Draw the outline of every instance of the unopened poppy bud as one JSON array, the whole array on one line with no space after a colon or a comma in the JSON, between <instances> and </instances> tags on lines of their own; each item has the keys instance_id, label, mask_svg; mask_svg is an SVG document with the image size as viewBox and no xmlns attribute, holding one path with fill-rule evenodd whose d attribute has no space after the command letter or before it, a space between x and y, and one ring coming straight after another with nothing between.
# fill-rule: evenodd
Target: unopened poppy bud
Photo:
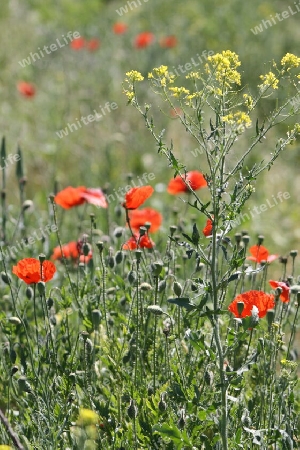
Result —
<instances>
[{"instance_id":1,"label":"unopened poppy bud","mask_svg":"<svg viewBox=\"0 0 300 450\"><path fill-rule=\"evenodd\" d=\"M144 282L145 283L141 283L140 287L141 291L147 291L152 290L152 286L148 283Z\"/></svg>"},{"instance_id":2,"label":"unopened poppy bud","mask_svg":"<svg viewBox=\"0 0 300 450\"><path fill-rule=\"evenodd\" d=\"M283 289L281 287L277 287L275 290L275 300L278 300L280 296L282 293Z\"/></svg>"},{"instance_id":3,"label":"unopened poppy bud","mask_svg":"<svg viewBox=\"0 0 300 450\"><path fill-rule=\"evenodd\" d=\"M272 323L273 323L275 315L275 313L274 309L269 309L271 310L268 310L266 315L267 317L268 326L271 327Z\"/></svg>"},{"instance_id":4,"label":"unopened poppy bud","mask_svg":"<svg viewBox=\"0 0 300 450\"><path fill-rule=\"evenodd\" d=\"M132 419L136 418L138 414L138 408L136 407L133 398L132 400L131 398L129 407L127 408L127 412L128 416Z\"/></svg>"},{"instance_id":5,"label":"unopened poppy bud","mask_svg":"<svg viewBox=\"0 0 300 450\"><path fill-rule=\"evenodd\" d=\"M118 251L115 255L115 260L116 264L118 264L122 263L124 255L122 251Z\"/></svg>"},{"instance_id":6,"label":"unopened poppy bud","mask_svg":"<svg viewBox=\"0 0 300 450\"><path fill-rule=\"evenodd\" d=\"M90 248L88 244L86 243L84 243L82 247L82 252L84 256L88 256L89 252L90 252Z\"/></svg>"},{"instance_id":7,"label":"unopened poppy bud","mask_svg":"<svg viewBox=\"0 0 300 450\"><path fill-rule=\"evenodd\" d=\"M185 412L183 408L180 412L180 418L177 423L178 428L181 430L184 428L186 422L185 419Z\"/></svg>"},{"instance_id":8,"label":"unopened poppy bud","mask_svg":"<svg viewBox=\"0 0 300 450\"><path fill-rule=\"evenodd\" d=\"M238 245L241 241L242 236L241 233L236 233L234 237L235 237L235 240Z\"/></svg>"},{"instance_id":9,"label":"unopened poppy bud","mask_svg":"<svg viewBox=\"0 0 300 450\"><path fill-rule=\"evenodd\" d=\"M280 257L279 259L279 263L280 262L285 265L287 264L288 258L286 257Z\"/></svg>"},{"instance_id":10,"label":"unopened poppy bud","mask_svg":"<svg viewBox=\"0 0 300 450\"><path fill-rule=\"evenodd\" d=\"M131 270L132 271L129 271L127 278L128 280L131 285L135 283L137 279L137 276L135 271Z\"/></svg>"},{"instance_id":11,"label":"unopened poppy bud","mask_svg":"<svg viewBox=\"0 0 300 450\"><path fill-rule=\"evenodd\" d=\"M158 284L158 292L161 293L165 291L166 287L166 282L165 280L161 280Z\"/></svg>"},{"instance_id":12,"label":"unopened poppy bud","mask_svg":"<svg viewBox=\"0 0 300 450\"><path fill-rule=\"evenodd\" d=\"M10 375L12 376L19 370L18 367L19 366L14 365L11 369Z\"/></svg>"},{"instance_id":13,"label":"unopened poppy bud","mask_svg":"<svg viewBox=\"0 0 300 450\"><path fill-rule=\"evenodd\" d=\"M120 227L117 227L114 231L114 237L118 238L122 237L122 236L124 232L124 228Z\"/></svg>"},{"instance_id":14,"label":"unopened poppy bud","mask_svg":"<svg viewBox=\"0 0 300 450\"><path fill-rule=\"evenodd\" d=\"M162 412L166 410L167 408L167 403L165 401L165 393L162 393L160 396L160 400L158 406L159 410Z\"/></svg>"},{"instance_id":15,"label":"unopened poppy bud","mask_svg":"<svg viewBox=\"0 0 300 450\"><path fill-rule=\"evenodd\" d=\"M96 309L95 308L92 312L92 321L94 328L98 328L100 324L101 320L101 314L100 310Z\"/></svg>"},{"instance_id":16,"label":"unopened poppy bud","mask_svg":"<svg viewBox=\"0 0 300 450\"><path fill-rule=\"evenodd\" d=\"M241 316L244 309L244 302L240 301L241 302L237 302L237 306L238 314Z\"/></svg>"},{"instance_id":17,"label":"unopened poppy bud","mask_svg":"<svg viewBox=\"0 0 300 450\"><path fill-rule=\"evenodd\" d=\"M140 237L144 236L147 232L147 228L145 226L141 226L139 229Z\"/></svg>"},{"instance_id":18,"label":"unopened poppy bud","mask_svg":"<svg viewBox=\"0 0 300 450\"><path fill-rule=\"evenodd\" d=\"M50 194L48 197L49 200L53 205L55 196L54 194Z\"/></svg>"},{"instance_id":19,"label":"unopened poppy bud","mask_svg":"<svg viewBox=\"0 0 300 450\"><path fill-rule=\"evenodd\" d=\"M155 315L161 315L163 314L163 310L157 305L149 305L147 308L147 310Z\"/></svg>"},{"instance_id":20,"label":"unopened poppy bud","mask_svg":"<svg viewBox=\"0 0 300 450\"><path fill-rule=\"evenodd\" d=\"M136 250L135 254L137 262L138 263L140 263L142 255L142 251L138 249L139 250Z\"/></svg>"},{"instance_id":21,"label":"unopened poppy bud","mask_svg":"<svg viewBox=\"0 0 300 450\"><path fill-rule=\"evenodd\" d=\"M197 292L198 291L198 287L194 282L193 284L192 282L191 287L192 292Z\"/></svg>"},{"instance_id":22,"label":"unopened poppy bud","mask_svg":"<svg viewBox=\"0 0 300 450\"><path fill-rule=\"evenodd\" d=\"M112 270L114 268L115 264L115 258L112 256L108 256L107 258L107 262L108 268L109 266Z\"/></svg>"},{"instance_id":23,"label":"unopened poppy bud","mask_svg":"<svg viewBox=\"0 0 300 450\"><path fill-rule=\"evenodd\" d=\"M10 323L15 325L19 325L21 324L21 320L17 317L13 316L8 319Z\"/></svg>"},{"instance_id":24,"label":"unopened poppy bud","mask_svg":"<svg viewBox=\"0 0 300 450\"><path fill-rule=\"evenodd\" d=\"M45 261L46 257L44 254L39 254L39 260L41 264Z\"/></svg>"},{"instance_id":25,"label":"unopened poppy bud","mask_svg":"<svg viewBox=\"0 0 300 450\"><path fill-rule=\"evenodd\" d=\"M175 281L173 285L173 289L176 296L177 294L177 297L180 297L182 293L183 289L181 285L181 284L176 281Z\"/></svg>"},{"instance_id":26,"label":"unopened poppy bud","mask_svg":"<svg viewBox=\"0 0 300 450\"><path fill-rule=\"evenodd\" d=\"M33 202L30 200L26 200L23 202L22 209L23 211L30 210L28 209L32 210L33 208Z\"/></svg>"},{"instance_id":27,"label":"unopened poppy bud","mask_svg":"<svg viewBox=\"0 0 300 450\"><path fill-rule=\"evenodd\" d=\"M84 341L86 341L89 335L90 334L86 331L82 331L80 334Z\"/></svg>"},{"instance_id":28,"label":"unopened poppy bud","mask_svg":"<svg viewBox=\"0 0 300 450\"><path fill-rule=\"evenodd\" d=\"M28 300L31 300L29 299L33 298L33 290L29 285L26 289L25 294Z\"/></svg>"},{"instance_id":29,"label":"unopened poppy bud","mask_svg":"<svg viewBox=\"0 0 300 450\"><path fill-rule=\"evenodd\" d=\"M248 244L250 240L250 236L248 235L243 235L242 238L243 243L246 245Z\"/></svg>"},{"instance_id":30,"label":"unopened poppy bud","mask_svg":"<svg viewBox=\"0 0 300 450\"><path fill-rule=\"evenodd\" d=\"M151 264L152 271L154 276L157 277L159 276L163 268L163 264L162 263L158 261L159 262L153 262L155 263Z\"/></svg>"},{"instance_id":31,"label":"unopened poppy bud","mask_svg":"<svg viewBox=\"0 0 300 450\"><path fill-rule=\"evenodd\" d=\"M204 374L204 381L205 381L207 385L212 386L214 378L214 375L212 371L210 371L206 370Z\"/></svg>"},{"instance_id":32,"label":"unopened poppy bud","mask_svg":"<svg viewBox=\"0 0 300 450\"><path fill-rule=\"evenodd\" d=\"M102 253L102 252L104 248L104 243L102 241L98 241L96 244L97 247L100 253Z\"/></svg>"},{"instance_id":33,"label":"unopened poppy bud","mask_svg":"<svg viewBox=\"0 0 300 450\"><path fill-rule=\"evenodd\" d=\"M264 240L264 236L263 235L259 235L258 238L257 242L259 246L260 245L262 244Z\"/></svg>"},{"instance_id":34,"label":"unopened poppy bud","mask_svg":"<svg viewBox=\"0 0 300 450\"><path fill-rule=\"evenodd\" d=\"M9 285L11 283L11 279L9 275L3 271L1 273L1 278L4 283Z\"/></svg>"},{"instance_id":35,"label":"unopened poppy bud","mask_svg":"<svg viewBox=\"0 0 300 450\"><path fill-rule=\"evenodd\" d=\"M38 291L40 295L44 295L45 293L45 283L43 281L39 281L37 284Z\"/></svg>"},{"instance_id":36,"label":"unopened poppy bud","mask_svg":"<svg viewBox=\"0 0 300 450\"><path fill-rule=\"evenodd\" d=\"M177 226L173 225L169 227L171 236L173 236L177 229Z\"/></svg>"},{"instance_id":37,"label":"unopened poppy bud","mask_svg":"<svg viewBox=\"0 0 300 450\"><path fill-rule=\"evenodd\" d=\"M291 250L290 252L290 256L293 258L295 258L297 256L298 252L298 250Z\"/></svg>"},{"instance_id":38,"label":"unopened poppy bud","mask_svg":"<svg viewBox=\"0 0 300 450\"><path fill-rule=\"evenodd\" d=\"M50 310L54 304L54 300L50 297L49 297L46 302L47 306L48 309Z\"/></svg>"}]
</instances>

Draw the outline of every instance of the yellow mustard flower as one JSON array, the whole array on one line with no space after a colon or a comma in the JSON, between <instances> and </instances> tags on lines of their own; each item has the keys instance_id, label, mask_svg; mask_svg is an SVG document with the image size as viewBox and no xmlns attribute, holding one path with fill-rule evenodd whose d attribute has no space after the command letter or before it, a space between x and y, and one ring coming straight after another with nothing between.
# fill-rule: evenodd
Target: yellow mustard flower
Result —
<instances>
[{"instance_id":1,"label":"yellow mustard flower","mask_svg":"<svg viewBox=\"0 0 300 450\"><path fill-rule=\"evenodd\" d=\"M143 81L144 79L140 72L133 70L128 72L127 71L126 76L127 77L126 81L136 82L137 81Z\"/></svg>"},{"instance_id":2,"label":"yellow mustard flower","mask_svg":"<svg viewBox=\"0 0 300 450\"><path fill-rule=\"evenodd\" d=\"M183 95L189 95L190 93L191 92L187 89L183 87L171 87L168 89L174 93L172 95L175 97L181 97Z\"/></svg>"},{"instance_id":3,"label":"yellow mustard flower","mask_svg":"<svg viewBox=\"0 0 300 450\"><path fill-rule=\"evenodd\" d=\"M188 79L192 79L197 80L195 79L200 79L201 77L201 76L199 72L192 71L194 72L192 72L185 76L187 77L184 78Z\"/></svg>"},{"instance_id":4,"label":"yellow mustard flower","mask_svg":"<svg viewBox=\"0 0 300 450\"><path fill-rule=\"evenodd\" d=\"M223 116L222 121L229 124L233 126L242 126L247 128L251 126L252 122L249 116L249 115L244 112L240 111L236 111L238 112L227 114L229 115Z\"/></svg>"},{"instance_id":5,"label":"yellow mustard flower","mask_svg":"<svg viewBox=\"0 0 300 450\"><path fill-rule=\"evenodd\" d=\"M241 77L239 72L235 69L241 65L239 58L237 54L228 50L208 57L207 59L208 63L204 66L207 73L214 75L215 79L223 85L223 86L228 87L233 84L241 85Z\"/></svg>"},{"instance_id":6,"label":"yellow mustard flower","mask_svg":"<svg viewBox=\"0 0 300 450\"><path fill-rule=\"evenodd\" d=\"M288 53L282 58L281 63L281 65L288 71L292 68L297 68L300 64L300 58L293 54L289 53Z\"/></svg>"},{"instance_id":7,"label":"yellow mustard flower","mask_svg":"<svg viewBox=\"0 0 300 450\"><path fill-rule=\"evenodd\" d=\"M278 80L273 72L270 72L264 75L260 75L260 79L264 80L263 81L263 83L261 86L265 87L269 87L270 86L274 89L278 89L278 86L279 80Z\"/></svg>"},{"instance_id":8,"label":"yellow mustard flower","mask_svg":"<svg viewBox=\"0 0 300 450\"><path fill-rule=\"evenodd\" d=\"M99 419L99 417L97 413L92 410L84 408L81 408L79 412L79 415L77 420L77 424L83 426L95 425L98 423Z\"/></svg>"},{"instance_id":9,"label":"yellow mustard flower","mask_svg":"<svg viewBox=\"0 0 300 450\"><path fill-rule=\"evenodd\" d=\"M254 103L252 96L247 94L243 94L244 102L245 106L250 110L253 109Z\"/></svg>"}]
</instances>

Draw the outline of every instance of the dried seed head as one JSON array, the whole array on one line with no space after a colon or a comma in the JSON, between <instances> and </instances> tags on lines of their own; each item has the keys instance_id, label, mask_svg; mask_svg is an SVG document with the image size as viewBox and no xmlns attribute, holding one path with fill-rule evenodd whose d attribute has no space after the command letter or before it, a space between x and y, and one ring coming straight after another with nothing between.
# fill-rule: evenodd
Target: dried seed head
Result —
<instances>
[{"instance_id":1,"label":"dried seed head","mask_svg":"<svg viewBox=\"0 0 300 450\"><path fill-rule=\"evenodd\" d=\"M113 233L116 238L118 238L122 237L122 236L124 232L124 228L122 227L117 227L114 231Z\"/></svg>"},{"instance_id":2,"label":"dried seed head","mask_svg":"<svg viewBox=\"0 0 300 450\"><path fill-rule=\"evenodd\" d=\"M164 279L162 280L158 283L158 292L161 293L165 291L166 287L166 280Z\"/></svg>"},{"instance_id":3,"label":"dried seed head","mask_svg":"<svg viewBox=\"0 0 300 450\"><path fill-rule=\"evenodd\" d=\"M298 250L291 250L290 252L290 256L293 258L295 258L297 256L298 252Z\"/></svg>"},{"instance_id":4,"label":"dried seed head","mask_svg":"<svg viewBox=\"0 0 300 450\"><path fill-rule=\"evenodd\" d=\"M161 315L163 314L163 310L157 305L149 305L147 308L147 310L155 315Z\"/></svg>"},{"instance_id":5,"label":"dried seed head","mask_svg":"<svg viewBox=\"0 0 300 450\"><path fill-rule=\"evenodd\" d=\"M147 291L152 290L152 286L148 283L145 282L141 283L140 287L141 291Z\"/></svg>"}]
</instances>

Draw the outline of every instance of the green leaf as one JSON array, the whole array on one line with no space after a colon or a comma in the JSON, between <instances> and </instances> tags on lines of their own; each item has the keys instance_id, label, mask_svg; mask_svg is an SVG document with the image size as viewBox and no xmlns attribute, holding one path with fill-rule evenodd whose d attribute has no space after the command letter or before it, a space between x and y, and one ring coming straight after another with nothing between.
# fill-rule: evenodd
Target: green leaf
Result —
<instances>
[{"instance_id":1,"label":"green leaf","mask_svg":"<svg viewBox=\"0 0 300 450\"><path fill-rule=\"evenodd\" d=\"M165 424L161 426L159 425L155 425L152 427L152 431L156 431L157 432L161 435L170 438L173 442L180 443L181 441L181 434L178 428L172 427L166 424Z\"/></svg>"},{"instance_id":2,"label":"green leaf","mask_svg":"<svg viewBox=\"0 0 300 450\"><path fill-rule=\"evenodd\" d=\"M18 145L18 148L17 153L19 157L16 164L16 175L19 181L24 176L23 167L22 153L20 148Z\"/></svg>"},{"instance_id":3,"label":"green leaf","mask_svg":"<svg viewBox=\"0 0 300 450\"><path fill-rule=\"evenodd\" d=\"M171 298L167 300L170 303L175 304L178 306L186 308L189 311L196 309L196 305L192 303L191 303L189 298Z\"/></svg>"}]
</instances>

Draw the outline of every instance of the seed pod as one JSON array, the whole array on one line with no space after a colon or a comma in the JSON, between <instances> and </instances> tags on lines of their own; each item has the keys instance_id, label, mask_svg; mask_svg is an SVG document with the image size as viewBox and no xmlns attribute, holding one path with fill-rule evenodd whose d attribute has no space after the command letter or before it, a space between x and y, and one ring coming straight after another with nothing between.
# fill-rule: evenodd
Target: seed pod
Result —
<instances>
[{"instance_id":1,"label":"seed pod","mask_svg":"<svg viewBox=\"0 0 300 450\"><path fill-rule=\"evenodd\" d=\"M122 251L118 251L115 255L115 260L116 264L118 264L122 263L124 255Z\"/></svg>"},{"instance_id":2,"label":"seed pod","mask_svg":"<svg viewBox=\"0 0 300 450\"><path fill-rule=\"evenodd\" d=\"M127 412L128 416L132 419L136 418L138 414L138 408L137 408L133 399L132 400L131 398L129 407L127 408Z\"/></svg>"},{"instance_id":3,"label":"seed pod","mask_svg":"<svg viewBox=\"0 0 300 450\"><path fill-rule=\"evenodd\" d=\"M173 289L176 296L179 297L181 296L183 289L181 285L181 284L176 281L175 281L173 285Z\"/></svg>"},{"instance_id":4,"label":"seed pod","mask_svg":"<svg viewBox=\"0 0 300 450\"><path fill-rule=\"evenodd\" d=\"M166 282L164 279L162 280L158 283L158 292L161 293L165 291L166 287Z\"/></svg>"}]
</instances>

